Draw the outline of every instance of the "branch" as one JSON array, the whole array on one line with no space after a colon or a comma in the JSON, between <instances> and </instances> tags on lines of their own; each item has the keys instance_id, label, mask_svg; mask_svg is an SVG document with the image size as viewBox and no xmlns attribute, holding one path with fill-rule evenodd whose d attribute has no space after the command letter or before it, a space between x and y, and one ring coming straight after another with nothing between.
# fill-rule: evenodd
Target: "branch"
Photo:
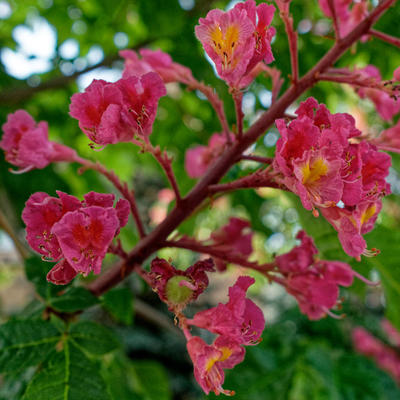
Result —
<instances>
[{"instance_id":1,"label":"branch","mask_svg":"<svg viewBox=\"0 0 400 400\"><path fill-rule=\"evenodd\" d=\"M89 168L98 172L107 178L130 204L131 211L137 227L139 235L142 238L146 236L146 234L143 223L140 216L136 202L134 191L129 189L126 183L122 183L114 172L106 169L103 165L98 162L95 163L89 160L84 159L78 156L75 161L79 163L83 166L78 172L82 173Z\"/></svg>"},{"instance_id":2,"label":"branch","mask_svg":"<svg viewBox=\"0 0 400 400\"><path fill-rule=\"evenodd\" d=\"M382 40L388 43L400 48L400 38L395 37L373 29L370 29L369 33L373 36Z\"/></svg>"},{"instance_id":3,"label":"branch","mask_svg":"<svg viewBox=\"0 0 400 400\"><path fill-rule=\"evenodd\" d=\"M330 9L332 15L333 23L335 34L336 40L340 40L340 32L339 28L338 21L335 4L334 0L328 0L328 5Z\"/></svg>"},{"instance_id":4,"label":"branch","mask_svg":"<svg viewBox=\"0 0 400 400\"><path fill-rule=\"evenodd\" d=\"M240 160L247 160L259 162L265 164L270 164L273 162L273 158L264 157L260 156L252 155L241 155Z\"/></svg>"},{"instance_id":5,"label":"branch","mask_svg":"<svg viewBox=\"0 0 400 400\"><path fill-rule=\"evenodd\" d=\"M236 91L232 94L233 98L235 107L236 118L237 132L237 139L240 141L243 135L243 119L244 115L242 109L242 103L243 95L240 91Z\"/></svg>"},{"instance_id":6,"label":"branch","mask_svg":"<svg viewBox=\"0 0 400 400\"><path fill-rule=\"evenodd\" d=\"M117 284L133 271L135 265L139 264L160 248L167 238L209 195L209 186L214 185L221 179L247 148L261 136L276 119L283 116L287 108L302 94L317 82L317 75L324 72L333 65L338 58L344 53L362 36L367 33L373 24L385 10L397 0L383 0L358 26L340 41L336 43L314 67L298 81L297 85L292 85L248 130L243 136L242 140L234 143L216 160L203 177L182 201L179 206L175 206L163 222L148 235L141 240L129 254L127 261L116 265L98 278L87 287L95 294L99 295Z\"/></svg>"}]
</instances>

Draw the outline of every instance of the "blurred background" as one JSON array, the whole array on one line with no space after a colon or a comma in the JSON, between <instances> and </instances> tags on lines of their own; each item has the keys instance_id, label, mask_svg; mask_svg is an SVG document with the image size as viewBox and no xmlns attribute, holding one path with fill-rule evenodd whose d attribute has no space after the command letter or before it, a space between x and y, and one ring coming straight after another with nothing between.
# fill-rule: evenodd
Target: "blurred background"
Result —
<instances>
[{"instance_id":1,"label":"blurred background","mask_svg":"<svg viewBox=\"0 0 400 400\"><path fill-rule=\"evenodd\" d=\"M400 329L400 267L398 262L400 241L399 223L400 219L400 158L394 154L390 178L393 194L387 198L375 229L367 237L369 247L378 247L383 253L375 258L354 262L345 255L332 228L320 218L316 219L302 208L296 197L270 189L241 191L218 199L195 214L179 228L179 232L205 239L233 215L249 219L255 232L252 259L265 262L293 247L296 233L302 227L314 237L322 258L346 261L366 277L383 282L381 286L369 289L359 281L343 293L345 319L310 322L299 313L295 301L278 286L271 285L259 275L251 295L264 310L267 324L261 345L248 349L245 362L227 373L226 388L236 390L236 399L308 399L400 399L400 389L391 376L352 349L351 330L360 324L386 342L379 324L384 314ZM51 138L75 148L84 157L102 162L135 188L140 210L148 226L153 227L162 221L171 206L168 185L160 168L148 154L140 154L134 145L116 144L96 153L88 147L89 139L79 130L77 121L68 116L71 94L84 89L94 78L115 81L121 77L123 63L117 54L120 49L160 48L170 54L174 60L191 68L196 78L214 86L223 100L229 123L234 123L234 107L225 85L216 75L194 35L194 25L212 8L228 9L236 2L203 0L170 0L160 1L138 0L0 0L0 124L5 122L7 114L21 108L26 109L35 119L48 121ZM121 285L134 293L133 310L129 316L116 318L98 305L86 312L88 317L110 326L122 340L124 351L107 359L103 373L115 399L173 399L192 400L205 398L194 381L183 337L173 324L173 317L153 293L134 275ZM53 196L56 190L62 190L81 198L87 191L110 192L114 190L102 177L91 171L78 175L77 165L57 164L21 175L12 175L9 166L1 155L0 160L0 321L24 312L36 302L33 288L24 276L24 259L30 256L24 242L24 227L20 217L25 202L32 193L43 190ZM184 152L193 145L206 144L211 134L219 130L219 124L211 107L200 93L189 91L177 84L168 84L168 95L161 100L151 140L174 156L173 165L182 193L189 191L196 181L187 177L184 167ZM333 43L330 21L324 17L316 1L294 1L291 7L299 35L300 73L304 73L317 62ZM356 118L357 125L365 134L376 135L389 126L380 119L369 100L361 100L350 87L320 83L308 93L327 105L331 112L348 112ZM337 65L362 67L372 63L379 68L384 79L391 79L394 69L400 65L400 51L385 43L373 39L352 48ZM262 75L245 91L243 103L246 127L254 122L271 103L271 81ZM242 270L231 265L226 273L213 277L209 290L192 308L191 313L226 299L227 288ZM289 83L290 61L284 28L276 12L273 24L278 30L272 46L276 61L271 65L281 70L285 89ZM273 156L278 133L272 126L251 150L258 155ZM172 260L177 267L186 268L197 260L197 255L185 250L162 250L158 255ZM399 34L400 3L380 20L375 28L393 35ZM2 380L0 399L18 399L29 376L21 376L17 386ZM123 247L130 249L138 241L132 220L122 232ZM225 179L231 180L251 172L257 165L245 162L231 169ZM105 269L116 260L110 255L105 261Z\"/></svg>"}]
</instances>

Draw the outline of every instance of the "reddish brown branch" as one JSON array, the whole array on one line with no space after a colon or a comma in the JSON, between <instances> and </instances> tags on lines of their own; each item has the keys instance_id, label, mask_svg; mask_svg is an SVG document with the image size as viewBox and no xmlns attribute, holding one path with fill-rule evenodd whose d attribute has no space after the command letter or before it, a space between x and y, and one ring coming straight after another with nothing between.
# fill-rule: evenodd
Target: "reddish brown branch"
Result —
<instances>
[{"instance_id":1,"label":"reddish brown branch","mask_svg":"<svg viewBox=\"0 0 400 400\"><path fill-rule=\"evenodd\" d=\"M335 44L315 66L294 85L289 88L261 117L256 123L251 126L241 140L234 143L217 159L204 176L182 201L169 214L163 222L148 235L142 239L130 253L126 262L118 264L109 270L88 286L94 294L99 295L117 284L127 275L134 270L134 266L140 264L148 257L156 251L161 248L167 237L209 196L209 187L217 183L250 145L257 140L276 119L283 116L287 108L302 94L316 83L318 74L323 73L335 63L337 59L357 41L360 37L368 32L373 24L385 10L391 6L397 0L383 0L357 27L341 40Z\"/></svg>"},{"instance_id":2,"label":"reddish brown branch","mask_svg":"<svg viewBox=\"0 0 400 400\"><path fill-rule=\"evenodd\" d=\"M382 40L388 43L400 48L400 38L392 36L376 30L372 29L370 29L369 33L373 36Z\"/></svg>"},{"instance_id":3,"label":"reddish brown branch","mask_svg":"<svg viewBox=\"0 0 400 400\"><path fill-rule=\"evenodd\" d=\"M247 160L259 162L265 164L271 164L273 160L273 158L264 157L260 156L252 155L241 155L240 159L243 160Z\"/></svg>"},{"instance_id":4,"label":"reddish brown branch","mask_svg":"<svg viewBox=\"0 0 400 400\"><path fill-rule=\"evenodd\" d=\"M340 32L339 28L338 21L335 4L334 0L328 0L328 5L332 15L333 24L336 38L336 40L340 40Z\"/></svg>"}]
</instances>

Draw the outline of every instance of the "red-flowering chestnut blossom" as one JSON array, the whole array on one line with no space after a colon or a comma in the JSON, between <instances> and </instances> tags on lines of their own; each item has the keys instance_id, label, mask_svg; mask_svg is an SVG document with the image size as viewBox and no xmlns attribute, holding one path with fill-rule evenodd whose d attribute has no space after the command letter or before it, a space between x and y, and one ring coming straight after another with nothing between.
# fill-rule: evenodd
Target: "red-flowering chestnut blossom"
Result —
<instances>
[{"instance_id":1,"label":"red-flowering chestnut blossom","mask_svg":"<svg viewBox=\"0 0 400 400\"><path fill-rule=\"evenodd\" d=\"M353 345L356 351L364 355L373 359L379 367L388 372L396 381L400 382L400 356L396 351L372 335L362 327L357 327L353 330L352 335Z\"/></svg>"},{"instance_id":2,"label":"red-flowering chestnut blossom","mask_svg":"<svg viewBox=\"0 0 400 400\"><path fill-rule=\"evenodd\" d=\"M374 104L377 111L381 118L389 122L394 116L400 112L400 101L390 96L390 94L382 90L374 88L362 87L356 87L356 91L361 98L367 98L371 100ZM367 67L353 71L359 73L362 78L371 78L377 82L381 82L382 78L380 72L377 67L372 65L368 65Z\"/></svg>"},{"instance_id":3,"label":"red-flowering chestnut blossom","mask_svg":"<svg viewBox=\"0 0 400 400\"><path fill-rule=\"evenodd\" d=\"M197 178L203 175L207 170L210 165L222 154L225 149L227 145L227 140L226 135L222 134L214 133L210 138L207 146L198 146L191 149L187 150L185 158L185 168L190 178ZM232 140L234 137L231 133Z\"/></svg>"},{"instance_id":4,"label":"red-flowering chestnut blossom","mask_svg":"<svg viewBox=\"0 0 400 400\"><path fill-rule=\"evenodd\" d=\"M274 60L271 49L270 43L275 33L275 29L269 27L274 14L275 7L264 3L257 6L253 0L247 0L246 2L236 4L234 8L226 12L216 9L209 12L206 17L199 20L199 25L195 27L196 36L201 42L206 52L215 64L219 76L227 82L229 86L237 88L241 87L240 82L262 59L267 64Z\"/></svg>"},{"instance_id":5,"label":"red-flowering chestnut blossom","mask_svg":"<svg viewBox=\"0 0 400 400\"><path fill-rule=\"evenodd\" d=\"M377 138L370 140L370 143L374 144L377 148L382 150L391 152L400 153L400 119L395 125L381 132Z\"/></svg>"},{"instance_id":6,"label":"red-flowering chestnut blossom","mask_svg":"<svg viewBox=\"0 0 400 400\"><path fill-rule=\"evenodd\" d=\"M79 125L83 132L95 143L101 145L132 141L136 134L140 137L148 136L151 132L157 109L159 99L166 94L166 89L159 75L153 72L149 72L139 77L133 76L126 79L121 79L114 83L109 83L102 80L95 80L86 88L84 93L77 93L72 96L70 107L70 115L79 121Z\"/></svg>"},{"instance_id":7,"label":"red-flowering chestnut blossom","mask_svg":"<svg viewBox=\"0 0 400 400\"><path fill-rule=\"evenodd\" d=\"M155 72L159 74L164 83L175 82L180 82L189 85L193 82L194 79L190 69L178 63L173 62L172 58L166 53L159 50L141 49L139 52L142 58L140 59L135 51L131 50L123 50L118 53L125 59L125 63L123 73L123 78L128 78L132 76L141 76L149 72Z\"/></svg>"},{"instance_id":8,"label":"red-flowering chestnut blossom","mask_svg":"<svg viewBox=\"0 0 400 400\"><path fill-rule=\"evenodd\" d=\"M368 254L365 242L361 235L371 230L380 209L380 199L390 193L390 186L386 181L391 163L390 155L378 151L375 146L367 142L351 143L350 139L360 135L354 124L354 120L349 114L331 114L323 104L319 105L312 97L301 104L296 113L298 117L288 124L282 119L275 121L281 136L277 143L273 167L281 174L275 179L299 196L304 207L318 216L317 208L319 208L324 216L338 232L341 242L346 253L357 258L362 254ZM336 205L340 202L344 203L341 208Z\"/></svg>"},{"instance_id":9,"label":"red-flowering chestnut blossom","mask_svg":"<svg viewBox=\"0 0 400 400\"><path fill-rule=\"evenodd\" d=\"M1 127L4 133L0 144L0 148L4 150L6 160L13 165L20 168L19 172L25 172L36 168L40 169L44 168L52 162L71 161L75 161L76 153L72 148L48 140L48 126L46 122L42 121L36 124L30 114L23 110L17 110L16 112L8 115L7 122Z\"/></svg>"},{"instance_id":10,"label":"red-flowering chestnut blossom","mask_svg":"<svg viewBox=\"0 0 400 400\"><path fill-rule=\"evenodd\" d=\"M221 393L227 395L234 395L233 391L223 389L222 386L225 378L223 369L232 368L239 363L243 361L245 353L245 349L229 337L219 336L212 345L207 345L200 337L193 337L187 341L187 349L194 366L194 375L196 380L207 395L212 391L217 395Z\"/></svg>"},{"instance_id":11,"label":"red-flowering chestnut blossom","mask_svg":"<svg viewBox=\"0 0 400 400\"><path fill-rule=\"evenodd\" d=\"M191 320L187 320L188 323L207 330L214 333L231 338L240 344L247 345L253 345L258 343L265 325L265 321L261 309L251 300L246 298L246 293L249 287L255 282L254 278L247 276L240 276L233 286L229 288L229 301L225 304L219 303L216 307L206 310L198 312Z\"/></svg>"},{"instance_id":12,"label":"red-flowering chestnut blossom","mask_svg":"<svg viewBox=\"0 0 400 400\"><path fill-rule=\"evenodd\" d=\"M96 274L100 273L102 261L114 237L119 233L119 229L127 223L129 212L128 200L120 199L114 208L114 195L91 192L85 195L83 203L74 197L62 192L57 191L58 198L52 197L45 193L39 192L32 195L28 200L21 216L26 225L27 241L31 247L49 261L59 261L48 274L48 280L56 284L67 284L78 272L87 275L91 270ZM75 270L75 275L71 269Z\"/></svg>"},{"instance_id":13,"label":"red-flowering chestnut blossom","mask_svg":"<svg viewBox=\"0 0 400 400\"><path fill-rule=\"evenodd\" d=\"M169 307L170 310L179 313L191 301L195 300L207 288L209 281L206 272L214 272L214 261L210 259L199 261L184 271L176 268L164 259L156 258L151 263L151 269L148 274L149 282L152 288Z\"/></svg>"},{"instance_id":14,"label":"red-flowering chestnut blossom","mask_svg":"<svg viewBox=\"0 0 400 400\"><path fill-rule=\"evenodd\" d=\"M211 234L212 246L217 248L222 251L233 254L237 254L246 258L253 252L252 241L253 233L250 229L250 222L240 218L231 217L228 223L224 226ZM226 269L226 261L217 258L216 265L218 270L222 271Z\"/></svg>"},{"instance_id":15,"label":"red-flowering chestnut blossom","mask_svg":"<svg viewBox=\"0 0 400 400\"><path fill-rule=\"evenodd\" d=\"M333 0L333 4L335 8L335 12L339 29L340 37L344 37L358 25L368 14L368 1L364 0L359 1L347 0ZM332 18L332 14L331 10L329 6L328 0L319 0L320 7L326 16ZM366 41L369 36L365 35L362 37L362 41ZM351 10L350 5L352 5Z\"/></svg>"},{"instance_id":16,"label":"red-flowering chestnut blossom","mask_svg":"<svg viewBox=\"0 0 400 400\"><path fill-rule=\"evenodd\" d=\"M330 310L338 304L339 292L339 285L347 287L352 284L354 276L371 285L371 283L356 272L347 264L337 261L320 260L315 258L318 252L311 237L308 236L304 231L300 231L296 237L301 240L301 244L295 247L287 253L276 257L275 261L278 271L284 276L284 284L287 291L297 299L301 311L313 320L320 319L328 314L334 316Z\"/></svg>"}]
</instances>

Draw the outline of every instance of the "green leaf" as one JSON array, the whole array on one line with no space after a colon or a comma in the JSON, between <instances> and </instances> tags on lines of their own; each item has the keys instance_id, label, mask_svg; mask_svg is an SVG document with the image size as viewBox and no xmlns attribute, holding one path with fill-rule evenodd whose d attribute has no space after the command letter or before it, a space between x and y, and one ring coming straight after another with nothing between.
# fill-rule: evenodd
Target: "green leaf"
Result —
<instances>
[{"instance_id":1,"label":"green leaf","mask_svg":"<svg viewBox=\"0 0 400 400\"><path fill-rule=\"evenodd\" d=\"M63 348L61 352L55 353L41 371L37 373L29 384L22 400L93 400L110 400L105 383L99 373L99 365L88 359L82 351L72 344L69 340L65 340L63 344Z\"/></svg>"},{"instance_id":2,"label":"green leaf","mask_svg":"<svg viewBox=\"0 0 400 400\"><path fill-rule=\"evenodd\" d=\"M142 396L143 400L171 400L171 394L168 377L164 368L159 363L152 361L136 361L132 363L137 379L137 386L135 391L139 393Z\"/></svg>"},{"instance_id":3,"label":"green leaf","mask_svg":"<svg viewBox=\"0 0 400 400\"><path fill-rule=\"evenodd\" d=\"M70 337L74 342L77 345L93 355L102 355L112 351L119 347L119 343L112 331L105 327L96 323L89 321L81 321L71 326L69 333Z\"/></svg>"},{"instance_id":4,"label":"green leaf","mask_svg":"<svg viewBox=\"0 0 400 400\"><path fill-rule=\"evenodd\" d=\"M133 321L133 315L134 311L133 306L133 296L131 291L127 288L117 288L109 291L101 298L103 306L117 321L122 323L126 325L131 325Z\"/></svg>"},{"instance_id":5,"label":"green leaf","mask_svg":"<svg viewBox=\"0 0 400 400\"><path fill-rule=\"evenodd\" d=\"M82 287L71 287L60 297L50 299L50 306L58 311L65 312L74 312L82 310L90 307L94 305L99 303L99 301L91 292L86 289Z\"/></svg>"},{"instance_id":6,"label":"green leaf","mask_svg":"<svg viewBox=\"0 0 400 400\"><path fill-rule=\"evenodd\" d=\"M0 372L8 372L26 369L27 367L37 365L45 360L60 339L60 335L57 329L51 323L39 320L30 320L18 321L10 321L0 327Z\"/></svg>"}]
</instances>

